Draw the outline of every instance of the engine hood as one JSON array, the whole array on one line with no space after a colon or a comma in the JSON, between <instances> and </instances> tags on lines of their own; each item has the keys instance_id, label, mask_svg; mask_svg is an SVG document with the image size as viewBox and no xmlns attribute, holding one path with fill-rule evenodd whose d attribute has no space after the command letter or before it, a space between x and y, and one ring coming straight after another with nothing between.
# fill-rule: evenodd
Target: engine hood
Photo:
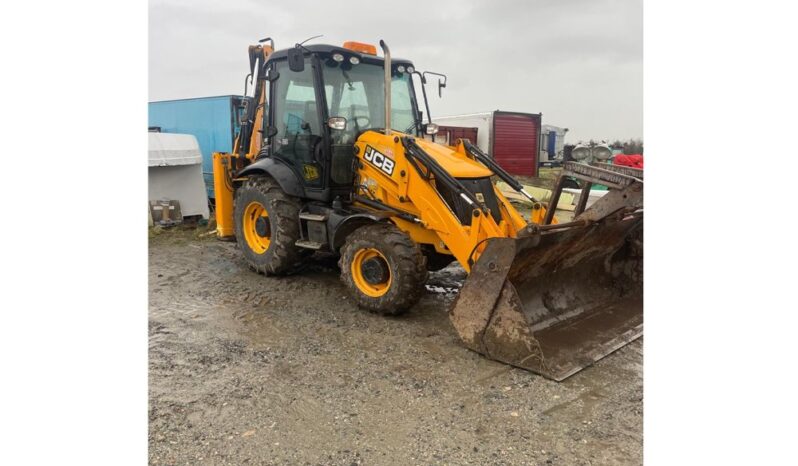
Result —
<instances>
[{"instance_id":1,"label":"engine hood","mask_svg":"<svg viewBox=\"0 0 798 466\"><path fill-rule=\"evenodd\" d=\"M456 178L481 178L493 175L492 171L480 163L456 151L449 147L426 140L416 138L416 143L420 147L433 158L449 173Z\"/></svg>"},{"instance_id":2,"label":"engine hood","mask_svg":"<svg viewBox=\"0 0 798 466\"><path fill-rule=\"evenodd\" d=\"M373 146L392 159L403 153L402 146L396 138L413 137L417 145L432 158L445 170L452 176L456 178L483 178L492 176L493 172L480 163L457 151L450 147L395 131L389 137L378 131L370 130L363 133L358 139L358 143L363 145L360 149L365 150L365 145Z\"/></svg>"}]
</instances>

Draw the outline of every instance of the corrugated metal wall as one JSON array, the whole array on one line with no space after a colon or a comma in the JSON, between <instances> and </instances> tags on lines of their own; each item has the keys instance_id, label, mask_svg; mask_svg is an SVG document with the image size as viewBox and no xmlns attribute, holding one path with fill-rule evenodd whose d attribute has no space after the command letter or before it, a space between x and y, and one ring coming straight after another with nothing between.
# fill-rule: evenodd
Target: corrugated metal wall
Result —
<instances>
[{"instance_id":1,"label":"corrugated metal wall","mask_svg":"<svg viewBox=\"0 0 798 466\"><path fill-rule=\"evenodd\" d=\"M537 176L541 121L541 114L531 114L504 112L497 111L494 115L493 145L492 152L495 160L508 172L515 175L532 176Z\"/></svg>"},{"instance_id":2,"label":"corrugated metal wall","mask_svg":"<svg viewBox=\"0 0 798 466\"><path fill-rule=\"evenodd\" d=\"M231 152L238 125L234 110L234 100L241 98L238 96L211 97L166 101L150 102L148 110L150 127L160 127L163 133L177 133L194 135L198 141L203 158L202 169L207 192L209 197L213 198L212 152Z\"/></svg>"}]
</instances>

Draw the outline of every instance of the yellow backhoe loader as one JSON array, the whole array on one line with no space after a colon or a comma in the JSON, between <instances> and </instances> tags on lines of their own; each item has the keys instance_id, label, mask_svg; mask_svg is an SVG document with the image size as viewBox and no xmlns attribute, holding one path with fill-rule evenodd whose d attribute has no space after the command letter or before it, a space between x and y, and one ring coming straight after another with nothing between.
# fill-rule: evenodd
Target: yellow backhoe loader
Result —
<instances>
[{"instance_id":1,"label":"yellow backhoe loader","mask_svg":"<svg viewBox=\"0 0 798 466\"><path fill-rule=\"evenodd\" d=\"M214 153L217 233L221 239L235 239L251 269L266 274L285 274L313 250L340 254L341 279L360 307L383 314L398 315L419 301L428 274L456 260L469 274L450 312L451 322L467 347L489 357L560 381L642 335L642 270L643 186L642 171L603 165L566 164L549 205L556 205L565 179L580 179L585 191L571 221L560 222L489 156L465 139L452 146L436 145L424 86L430 74L417 71L411 61L391 58L388 46L381 40L382 58L374 45L348 41L341 46L301 44L276 52L271 38L249 47L250 72L245 81L253 84L240 110L240 128L232 153ZM496 188L498 178L535 203L528 222ZM611 191L589 208L584 207L592 183L607 185ZM415 82L419 82L427 117L419 109Z\"/></svg>"}]
</instances>

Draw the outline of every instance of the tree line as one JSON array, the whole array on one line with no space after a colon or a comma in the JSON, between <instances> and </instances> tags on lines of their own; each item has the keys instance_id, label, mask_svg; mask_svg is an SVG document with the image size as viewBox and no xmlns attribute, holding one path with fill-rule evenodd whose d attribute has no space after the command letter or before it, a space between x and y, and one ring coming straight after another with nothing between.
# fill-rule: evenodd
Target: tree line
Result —
<instances>
[{"instance_id":1,"label":"tree line","mask_svg":"<svg viewBox=\"0 0 798 466\"><path fill-rule=\"evenodd\" d=\"M612 142L609 146L612 149L622 149L624 154L643 154L643 139L635 139L633 138L626 141L616 140Z\"/></svg>"}]
</instances>

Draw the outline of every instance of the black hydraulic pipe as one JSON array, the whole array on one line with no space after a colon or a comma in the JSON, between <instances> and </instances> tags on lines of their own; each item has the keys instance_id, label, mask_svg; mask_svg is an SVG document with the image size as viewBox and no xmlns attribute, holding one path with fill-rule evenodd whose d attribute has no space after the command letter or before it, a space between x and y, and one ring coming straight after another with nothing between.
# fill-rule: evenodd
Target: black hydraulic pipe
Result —
<instances>
[{"instance_id":1,"label":"black hydraulic pipe","mask_svg":"<svg viewBox=\"0 0 798 466\"><path fill-rule=\"evenodd\" d=\"M382 210L392 212L398 217L413 223L420 223L420 220L415 216L377 201L358 195L353 195L353 200L378 210Z\"/></svg>"},{"instance_id":2,"label":"black hydraulic pipe","mask_svg":"<svg viewBox=\"0 0 798 466\"><path fill-rule=\"evenodd\" d=\"M487 215L489 209L481 202L464 186L455 178L453 177L430 156L416 144L414 138L402 137L401 141L410 160L418 159L423 163L430 172L434 174L436 178L436 182L443 182L449 189L453 191L473 207L477 207ZM418 171L419 169L415 164L414 166Z\"/></svg>"}]
</instances>

